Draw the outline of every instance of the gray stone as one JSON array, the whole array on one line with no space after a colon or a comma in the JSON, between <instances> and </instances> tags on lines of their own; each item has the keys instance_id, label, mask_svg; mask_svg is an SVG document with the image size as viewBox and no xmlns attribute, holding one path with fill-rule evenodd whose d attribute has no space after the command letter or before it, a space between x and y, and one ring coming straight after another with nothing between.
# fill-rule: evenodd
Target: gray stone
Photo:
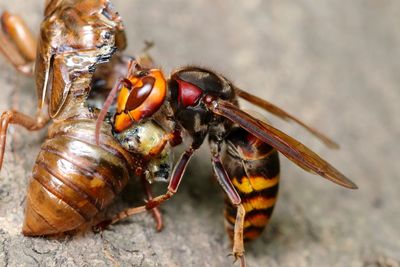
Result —
<instances>
[{"instance_id":1,"label":"gray stone","mask_svg":"<svg viewBox=\"0 0 400 267\"><path fill-rule=\"evenodd\" d=\"M280 197L270 225L261 238L245 247L249 266L400 266L400 166L400 151L398 143L400 139L400 33L400 2L387 0L323 1L263 1L259 0L239 1L182 1L118 1L114 4L124 17L129 39L128 53L135 54L142 50L144 40L154 41L156 45L152 52L157 63L167 71L186 64L201 64L223 73L240 87L274 102L332 137L341 144L341 150L332 152L299 127L279 121L264 113L275 125L299 139L331 162L357 183L361 189L356 191L346 190L303 171L282 157L282 179ZM233 258L225 257L231 250L223 225L223 197L217 184L212 181L206 146L193 161L177 195L162 207L165 223L164 231L156 234L151 214L142 214L114 226L100 235L87 232L59 240L23 237L20 233L26 187L35 158L46 132L31 133L13 125L9 130L5 161L0 177L0 266L230 266ZM34 82L18 74L0 57L0 77L1 85L0 110L17 109L32 114L36 104ZM42 16L43 5L34 0L1 1L0 7L22 15L36 33ZM139 187L129 203L119 200L117 206L139 205L143 197ZM157 192L162 192L166 185L159 185ZM252 108L246 102L243 107Z\"/></svg>"}]
</instances>

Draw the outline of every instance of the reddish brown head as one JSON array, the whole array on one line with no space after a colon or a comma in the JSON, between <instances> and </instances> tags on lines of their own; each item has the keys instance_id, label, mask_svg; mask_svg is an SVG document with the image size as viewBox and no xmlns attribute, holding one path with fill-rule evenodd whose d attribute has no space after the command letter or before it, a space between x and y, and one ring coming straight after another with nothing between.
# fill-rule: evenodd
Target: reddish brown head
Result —
<instances>
[{"instance_id":1,"label":"reddish brown head","mask_svg":"<svg viewBox=\"0 0 400 267\"><path fill-rule=\"evenodd\" d=\"M163 103L166 97L166 81L162 72L158 69L153 69L149 70L141 71L124 80L124 85L119 93L117 103L117 112L114 119L114 132L120 132L130 127L133 123L141 121L141 120L149 117L157 111Z\"/></svg>"}]
</instances>

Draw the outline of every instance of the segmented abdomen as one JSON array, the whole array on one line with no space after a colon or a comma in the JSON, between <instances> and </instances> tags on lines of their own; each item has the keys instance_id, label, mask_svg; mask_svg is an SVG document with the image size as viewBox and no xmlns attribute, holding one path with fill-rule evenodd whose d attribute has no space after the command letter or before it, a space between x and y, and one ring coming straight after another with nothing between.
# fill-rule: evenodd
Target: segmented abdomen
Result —
<instances>
[{"instance_id":1,"label":"segmented abdomen","mask_svg":"<svg viewBox=\"0 0 400 267\"><path fill-rule=\"evenodd\" d=\"M96 215L111 203L114 198L123 188L130 177L130 168L134 163L129 155L113 138L109 129L104 128L101 135L101 145L97 146L94 139L95 119L91 112L76 118L72 118L50 126L48 138L42 146L34 167L31 180L28 188L23 229L23 234L32 236L55 234L73 230L91 221Z\"/></svg>"},{"instance_id":2,"label":"segmented abdomen","mask_svg":"<svg viewBox=\"0 0 400 267\"><path fill-rule=\"evenodd\" d=\"M262 232L269 221L274 208L277 197L279 185L279 160L277 151L269 145L262 142L252 135L240 128L235 128L227 138L227 148L223 158L223 163L232 182L240 196L246 212L244 226L244 240L247 241L257 238ZM232 239L233 234L233 229L236 217L236 208L226 199L225 214L227 230Z\"/></svg>"}]
</instances>

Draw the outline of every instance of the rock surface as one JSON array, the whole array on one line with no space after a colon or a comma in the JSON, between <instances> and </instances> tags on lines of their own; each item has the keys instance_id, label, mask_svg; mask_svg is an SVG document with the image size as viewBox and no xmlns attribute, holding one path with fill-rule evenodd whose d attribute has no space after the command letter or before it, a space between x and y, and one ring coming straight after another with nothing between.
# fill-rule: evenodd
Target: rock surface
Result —
<instances>
[{"instance_id":1,"label":"rock surface","mask_svg":"<svg viewBox=\"0 0 400 267\"><path fill-rule=\"evenodd\" d=\"M129 39L128 53L135 54L142 49L144 40L152 40L157 44L151 52L158 63L167 71L184 64L199 64L219 71L229 77L239 86L279 105L331 136L341 144L341 150L332 152L303 130L271 118L273 123L311 147L331 162L356 182L361 189L355 191L346 190L303 171L282 157L282 179L280 197L270 225L261 238L246 247L248 266L366 266L400 266L400 164L400 151L398 143L400 139L400 35L398 29L400 22L400 2L387 0L323 1L300 0L296 1L204 1L200 0L184 1L129 1L117 0L114 4L124 17ZM225 257L231 249L223 227L221 191L211 178L207 147L194 159L177 196L162 207L165 223L164 231L156 234L150 214L139 215L115 226L101 235L87 232L57 240L23 237L20 233L26 187L36 155L46 132L30 133L16 126L9 129L5 161L0 177L0 266L231 266L232 258ZM36 100L33 81L16 74L1 56L0 61L0 79L1 85L0 110L18 109L31 114L35 109ZM43 6L34 0L1 1L0 7L22 15L36 33L41 19ZM136 195L132 201L119 201L118 205L138 205L142 197L137 190L129 193ZM160 185L157 192L162 192L164 185Z\"/></svg>"}]
</instances>

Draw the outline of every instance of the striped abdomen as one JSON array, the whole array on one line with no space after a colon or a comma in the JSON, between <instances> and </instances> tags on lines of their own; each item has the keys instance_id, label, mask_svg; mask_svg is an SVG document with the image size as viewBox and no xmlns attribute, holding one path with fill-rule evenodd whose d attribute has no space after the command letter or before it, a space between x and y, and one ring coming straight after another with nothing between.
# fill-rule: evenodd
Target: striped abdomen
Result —
<instances>
[{"instance_id":1,"label":"striped abdomen","mask_svg":"<svg viewBox=\"0 0 400 267\"><path fill-rule=\"evenodd\" d=\"M131 158L112 137L110 129L103 129L101 136L101 146L97 146L94 139L95 119L92 114L88 113L77 118L73 118L51 125L49 131L49 136L42 146L34 167L31 180L28 188L23 229L23 234L32 236L55 234L73 230L90 222L95 216L112 202L115 197L123 188L130 177L130 168L134 163Z\"/></svg>"},{"instance_id":2,"label":"striped abdomen","mask_svg":"<svg viewBox=\"0 0 400 267\"><path fill-rule=\"evenodd\" d=\"M277 197L279 185L279 160L277 151L269 145L262 142L241 128L234 128L227 138L227 148L223 158L223 164L232 182L240 196L246 212L244 226L244 240L247 241L257 238L262 232L267 224L273 211ZM236 208L226 199L225 214L227 229L231 238L233 235L233 228L236 217Z\"/></svg>"}]
</instances>

